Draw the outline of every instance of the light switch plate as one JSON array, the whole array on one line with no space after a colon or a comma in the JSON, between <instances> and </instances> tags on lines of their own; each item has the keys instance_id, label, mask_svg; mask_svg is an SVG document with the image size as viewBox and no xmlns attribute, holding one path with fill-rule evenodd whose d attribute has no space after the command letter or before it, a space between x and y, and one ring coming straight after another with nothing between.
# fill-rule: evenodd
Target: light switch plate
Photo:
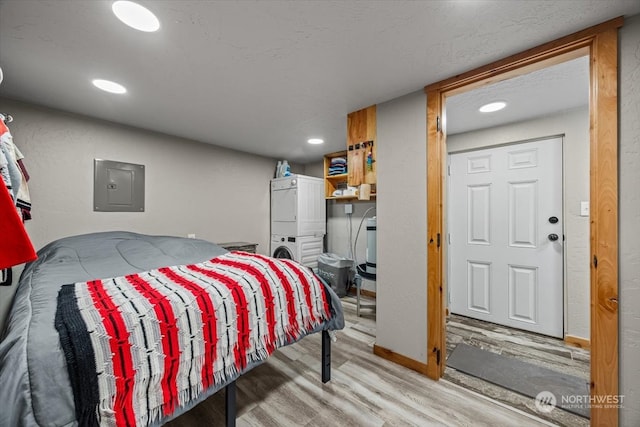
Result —
<instances>
[{"instance_id":1,"label":"light switch plate","mask_svg":"<svg viewBox=\"0 0 640 427\"><path fill-rule=\"evenodd\" d=\"M581 201L580 206L580 216L589 216L590 214L590 206L589 201Z\"/></svg>"}]
</instances>

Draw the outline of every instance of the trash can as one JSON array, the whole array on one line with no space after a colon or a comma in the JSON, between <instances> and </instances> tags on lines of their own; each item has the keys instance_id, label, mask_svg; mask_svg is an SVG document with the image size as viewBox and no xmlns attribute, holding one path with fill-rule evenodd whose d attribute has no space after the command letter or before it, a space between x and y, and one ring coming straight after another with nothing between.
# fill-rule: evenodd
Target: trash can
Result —
<instances>
[{"instance_id":1,"label":"trash can","mask_svg":"<svg viewBox=\"0 0 640 427\"><path fill-rule=\"evenodd\" d=\"M346 296L349 286L352 281L354 261L332 253L322 253L318 259L318 275L326 281L340 298Z\"/></svg>"}]
</instances>

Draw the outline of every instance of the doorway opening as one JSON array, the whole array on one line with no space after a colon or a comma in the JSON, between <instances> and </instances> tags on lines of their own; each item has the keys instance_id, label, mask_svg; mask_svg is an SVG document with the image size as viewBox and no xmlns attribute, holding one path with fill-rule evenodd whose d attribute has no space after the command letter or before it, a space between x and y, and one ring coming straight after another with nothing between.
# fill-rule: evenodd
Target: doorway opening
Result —
<instances>
[{"instance_id":1,"label":"doorway opening","mask_svg":"<svg viewBox=\"0 0 640 427\"><path fill-rule=\"evenodd\" d=\"M584 56L454 96L446 98L447 125L446 224L447 296L445 379L560 425L588 425L589 410L583 404L562 402L561 396L589 395L589 213L581 209L589 200L589 59ZM540 412L534 405L537 394L545 389L561 400L554 411ZM499 98L508 104L503 110L489 114L478 111L479 107ZM587 348L576 348L568 342L576 342Z\"/></svg>"},{"instance_id":2,"label":"doorway opening","mask_svg":"<svg viewBox=\"0 0 640 427\"><path fill-rule=\"evenodd\" d=\"M590 273L590 330L591 360L589 386L591 396L618 395L618 344L617 267L618 263L617 228L617 31L623 22L621 17L599 25L427 87L427 123L428 145L427 171L428 223L428 281L427 285L428 303L428 346L427 375L437 380L446 372L441 353L445 349L446 327L446 299L448 284L446 256L446 247L440 243L446 235L445 218L446 198L445 177L447 145L445 102L448 97L583 56L588 56L590 67L589 139L590 143L590 244L589 251ZM590 411L591 423L595 425L618 425L618 408L591 406Z\"/></svg>"},{"instance_id":3,"label":"doorway opening","mask_svg":"<svg viewBox=\"0 0 640 427\"><path fill-rule=\"evenodd\" d=\"M516 408L559 425L588 426L589 411L585 404L562 402L562 396L584 396L589 394L589 350L570 346L564 339L572 333L588 343L589 330L589 283L588 252L579 248L588 248L589 225L588 216L580 216L580 199L588 198L588 130L588 105L581 108L449 137L447 179L447 251L448 269L445 379ZM524 128L534 133L559 131L554 122L564 128L565 135L517 142L496 146L496 136L508 129L508 135L521 135ZM536 410L535 399L541 391L551 392L558 399L556 408L548 412ZM476 148L458 151L461 146L468 147L472 141ZM583 89L588 95L588 83Z\"/></svg>"}]
</instances>

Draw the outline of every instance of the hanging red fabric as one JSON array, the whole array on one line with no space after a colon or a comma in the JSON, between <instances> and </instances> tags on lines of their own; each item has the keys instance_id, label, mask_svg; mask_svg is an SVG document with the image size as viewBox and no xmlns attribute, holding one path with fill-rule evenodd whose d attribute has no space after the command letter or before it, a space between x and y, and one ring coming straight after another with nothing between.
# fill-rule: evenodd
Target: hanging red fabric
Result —
<instances>
[{"instance_id":1,"label":"hanging red fabric","mask_svg":"<svg viewBox=\"0 0 640 427\"><path fill-rule=\"evenodd\" d=\"M35 251L11 197L7 189L4 185L0 185L0 269L6 268L26 262L31 261L37 258Z\"/></svg>"}]
</instances>

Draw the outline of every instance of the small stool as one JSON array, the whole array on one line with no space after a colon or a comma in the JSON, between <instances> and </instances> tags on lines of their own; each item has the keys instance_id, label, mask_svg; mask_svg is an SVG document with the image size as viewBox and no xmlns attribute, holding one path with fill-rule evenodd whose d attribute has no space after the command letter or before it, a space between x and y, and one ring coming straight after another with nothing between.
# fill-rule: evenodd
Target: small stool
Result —
<instances>
[{"instance_id":1,"label":"small stool","mask_svg":"<svg viewBox=\"0 0 640 427\"><path fill-rule=\"evenodd\" d=\"M361 264L357 266L357 272L354 278L354 283L356 287L356 313L359 318L360 316L361 300L360 296L361 292L362 280L363 278L374 282L376 281L376 273L369 273L365 271L365 264ZM373 307L375 308L375 304Z\"/></svg>"}]
</instances>

